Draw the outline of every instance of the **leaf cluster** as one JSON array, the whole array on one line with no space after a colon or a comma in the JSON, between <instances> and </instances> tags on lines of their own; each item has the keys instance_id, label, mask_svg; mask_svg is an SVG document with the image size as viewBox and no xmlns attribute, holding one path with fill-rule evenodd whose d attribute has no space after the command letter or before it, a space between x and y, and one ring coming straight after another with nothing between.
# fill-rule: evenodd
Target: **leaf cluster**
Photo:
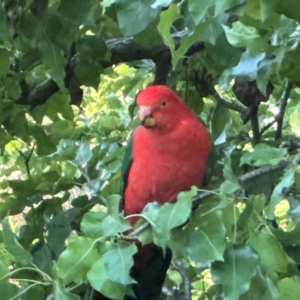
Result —
<instances>
[{"instance_id":1,"label":"leaf cluster","mask_svg":"<svg viewBox=\"0 0 300 300\"><path fill-rule=\"evenodd\" d=\"M0 3L0 193L0 289L1 299L94 299L97 292L110 299L123 299L125 294L132 295L133 279L129 276L137 241L143 244L153 242L164 249L172 249L173 259L164 284L162 299L277 299L296 299L300 292L299 266L300 262L299 171L300 94L299 49L299 3L295 0L277 1L257 0L241 1L102 0L20 1L6 0ZM153 81L169 85L201 117L211 133L215 149L209 164L210 180L203 190L192 189L178 195L176 203L158 206L153 202L147 206L132 230L126 217L118 210L122 186L120 174L126 145L136 125L134 98L137 92Z\"/></svg>"}]
</instances>

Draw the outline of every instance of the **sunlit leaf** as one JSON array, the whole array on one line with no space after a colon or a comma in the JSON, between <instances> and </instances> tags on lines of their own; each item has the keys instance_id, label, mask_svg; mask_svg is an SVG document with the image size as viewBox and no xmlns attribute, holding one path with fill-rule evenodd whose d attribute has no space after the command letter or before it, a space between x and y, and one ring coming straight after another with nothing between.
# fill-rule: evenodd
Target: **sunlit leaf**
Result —
<instances>
[{"instance_id":1,"label":"sunlit leaf","mask_svg":"<svg viewBox=\"0 0 300 300\"><path fill-rule=\"evenodd\" d=\"M265 209L265 211L267 215L270 219L272 219L274 215L274 211L275 207L280 201L284 196L284 192L294 184L295 180L295 172L297 168L297 164L293 164L287 168L281 178L280 182L277 184L272 193L270 202L269 203Z\"/></svg>"},{"instance_id":2,"label":"sunlit leaf","mask_svg":"<svg viewBox=\"0 0 300 300\"><path fill-rule=\"evenodd\" d=\"M287 154L287 150L283 148L278 148L272 147L266 144L259 144L254 147L253 151L244 153L241 157L240 164L240 165L247 164L251 164L257 166L265 165L269 164L274 165L278 164L281 161L285 159Z\"/></svg>"},{"instance_id":3,"label":"sunlit leaf","mask_svg":"<svg viewBox=\"0 0 300 300\"><path fill-rule=\"evenodd\" d=\"M280 280L278 284L278 287L280 295L280 300L290 299L291 300L297 300L300 292L300 287L299 282L291 278L285 278L281 280Z\"/></svg>"}]
</instances>

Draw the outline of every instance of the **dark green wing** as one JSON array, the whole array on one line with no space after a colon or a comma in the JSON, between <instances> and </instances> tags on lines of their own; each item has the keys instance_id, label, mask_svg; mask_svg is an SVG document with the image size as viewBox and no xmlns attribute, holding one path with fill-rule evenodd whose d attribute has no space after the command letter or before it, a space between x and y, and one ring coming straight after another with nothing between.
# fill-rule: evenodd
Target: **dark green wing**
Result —
<instances>
[{"instance_id":1,"label":"dark green wing","mask_svg":"<svg viewBox=\"0 0 300 300\"><path fill-rule=\"evenodd\" d=\"M124 207L124 193L127 186L128 181L128 177L129 173L132 163L132 133L131 136L128 140L128 143L126 147L125 148L124 155L122 163L121 174L121 181L122 179L121 186L121 191L122 199L121 199L119 207L120 211L122 211Z\"/></svg>"},{"instance_id":2,"label":"dark green wing","mask_svg":"<svg viewBox=\"0 0 300 300\"><path fill-rule=\"evenodd\" d=\"M211 146L211 150L207 161L206 166L204 177L202 185L207 185L210 180L211 177L216 163L216 149L211 135L209 131L210 136ZM201 124L206 128L208 128L207 127L204 121L198 116L197 117L198 119Z\"/></svg>"}]
</instances>

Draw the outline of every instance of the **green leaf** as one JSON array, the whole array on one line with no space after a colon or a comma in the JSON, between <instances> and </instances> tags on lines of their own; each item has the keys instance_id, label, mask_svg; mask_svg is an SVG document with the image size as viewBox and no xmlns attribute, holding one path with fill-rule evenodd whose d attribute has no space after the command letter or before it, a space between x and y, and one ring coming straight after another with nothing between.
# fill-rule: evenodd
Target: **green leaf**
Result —
<instances>
[{"instance_id":1,"label":"green leaf","mask_svg":"<svg viewBox=\"0 0 300 300\"><path fill-rule=\"evenodd\" d=\"M297 168L297 164L291 164L285 171L281 178L280 182L277 184L272 193L270 202L269 203L265 209L266 214L269 219L273 219L274 217L274 210L277 204L281 201L284 196L285 191L291 187L294 184L295 180L295 173Z\"/></svg>"},{"instance_id":2,"label":"green leaf","mask_svg":"<svg viewBox=\"0 0 300 300\"><path fill-rule=\"evenodd\" d=\"M254 80L256 79L259 68L260 63L265 59L265 53L261 53L256 55L253 55L246 51L241 55L240 61L236 67L226 69L222 74L219 81L220 88L224 90L228 88L230 80L234 77L242 77L248 79L249 81Z\"/></svg>"},{"instance_id":3,"label":"green leaf","mask_svg":"<svg viewBox=\"0 0 300 300\"><path fill-rule=\"evenodd\" d=\"M129 288L121 284L110 280L108 277L104 261L104 257L100 257L94 264L89 272L88 271L87 277L91 285L94 289L98 291L105 296L111 298L118 300L122 300L127 292Z\"/></svg>"},{"instance_id":4,"label":"green leaf","mask_svg":"<svg viewBox=\"0 0 300 300\"><path fill-rule=\"evenodd\" d=\"M214 1L208 0L191 0L189 1L188 2L188 7L191 14L193 18L196 25L197 25L203 20L206 15L209 8L215 5Z\"/></svg>"},{"instance_id":5,"label":"green leaf","mask_svg":"<svg viewBox=\"0 0 300 300\"><path fill-rule=\"evenodd\" d=\"M112 216L114 217L118 217L119 215L119 207L121 199L121 196L117 194L111 194L113 195L109 195L106 199L107 210L107 214Z\"/></svg>"},{"instance_id":6,"label":"green leaf","mask_svg":"<svg viewBox=\"0 0 300 300\"><path fill-rule=\"evenodd\" d=\"M36 151L37 155L42 156L46 156L56 151L56 146L45 132L42 126L36 125L34 125L30 127L30 132L34 138L36 142Z\"/></svg>"},{"instance_id":7,"label":"green leaf","mask_svg":"<svg viewBox=\"0 0 300 300\"><path fill-rule=\"evenodd\" d=\"M62 279L65 284L72 282L78 283L84 280L88 271L90 270L94 263L99 257L99 254L96 248L95 242L91 239L86 237L78 237L75 239L70 241L70 242L67 246L66 250L63 251L59 258L57 262L57 272L58 276Z\"/></svg>"},{"instance_id":8,"label":"green leaf","mask_svg":"<svg viewBox=\"0 0 300 300\"><path fill-rule=\"evenodd\" d=\"M117 15L118 21L120 28L125 36L130 36L134 35L138 33L147 27L149 23L157 17L159 10L158 8L154 8L151 6L153 1L151 0L146 0L142 1L136 0L116 0Z\"/></svg>"},{"instance_id":9,"label":"green leaf","mask_svg":"<svg viewBox=\"0 0 300 300\"><path fill-rule=\"evenodd\" d=\"M223 174L225 181L221 184L220 189L220 195L223 195L230 194L240 189L240 185L237 179L232 170L231 164L231 160L229 156L225 158L225 162L223 170Z\"/></svg>"},{"instance_id":10,"label":"green leaf","mask_svg":"<svg viewBox=\"0 0 300 300\"><path fill-rule=\"evenodd\" d=\"M277 3L276 11L280 14L283 14L287 16L288 18L297 20L298 22L300 21L300 17L298 13L300 9L300 2L297 0L287 0L285 1L279 1L275 2Z\"/></svg>"},{"instance_id":11,"label":"green leaf","mask_svg":"<svg viewBox=\"0 0 300 300\"><path fill-rule=\"evenodd\" d=\"M300 295L300 286L299 281L297 281L292 278L283 278L285 279L280 280L278 284L278 288L280 296L279 300L298 300L298 296Z\"/></svg>"},{"instance_id":12,"label":"green leaf","mask_svg":"<svg viewBox=\"0 0 300 300\"><path fill-rule=\"evenodd\" d=\"M82 143L81 143L77 151L76 157L75 160L78 165L81 165L87 163L92 157L92 152L90 148L90 144L88 142L84 142Z\"/></svg>"},{"instance_id":13,"label":"green leaf","mask_svg":"<svg viewBox=\"0 0 300 300\"><path fill-rule=\"evenodd\" d=\"M222 261L223 259L223 253L225 249L225 235L226 231L221 219L221 211L214 211L199 218L199 224L196 229L189 236L189 240L187 246L186 244L188 254L192 260L198 262L209 261L209 262L217 260Z\"/></svg>"},{"instance_id":14,"label":"green leaf","mask_svg":"<svg viewBox=\"0 0 300 300\"><path fill-rule=\"evenodd\" d=\"M110 215L106 217L100 225L99 230L102 234L103 238L104 237L114 236L120 233L130 229L131 227L124 219L119 216L110 216Z\"/></svg>"},{"instance_id":15,"label":"green leaf","mask_svg":"<svg viewBox=\"0 0 300 300\"><path fill-rule=\"evenodd\" d=\"M179 16L179 10L176 4L171 4L168 8L167 10L161 12L160 15L160 20L157 29L161 35L165 44L170 48L173 57L175 53L174 54L175 47L174 40L170 33L172 24ZM173 67L175 67L174 64Z\"/></svg>"},{"instance_id":16,"label":"green leaf","mask_svg":"<svg viewBox=\"0 0 300 300\"><path fill-rule=\"evenodd\" d=\"M261 37L256 28L251 26L248 26L244 24L239 21L232 23L232 27L230 27L223 25L224 30L226 34L228 40L231 45L238 47L246 47L248 52L254 54L261 53L259 52L264 52L267 41L267 37Z\"/></svg>"},{"instance_id":17,"label":"green leaf","mask_svg":"<svg viewBox=\"0 0 300 300\"><path fill-rule=\"evenodd\" d=\"M4 262L0 260L0 278L5 278L2 280L4 280L8 277L6 277L9 273L9 271L7 267L4 263Z\"/></svg>"},{"instance_id":18,"label":"green leaf","mask_svg":"<svg viewBox=\"0 0 300 300\"><path fill-rule=\"evenodd\" d=\"M205 24L205 28L202 34L201 35L201 40L202 40L212 45L216 45L217 38L224 32L222 25L221 25L223 21L224 16L223 15L219 15L221 16L213 18L209 18L203 23L200 24Z\"/></svg>"},{"instance_id":19,"label":"green leaf","mask_svg":"<svg viewBox=\"0 0 300 300\"><path fill-rule=\"evenodd\" d=\"M6 300L17 299L16 297L18 294L19 290L17 286L11 283L7 282L0 282L0 288L1 300Z\"/></svg>"},{"instance_id":20,"label":"green leaf","mask_svg":"<svg viewBox=\"0 0 300 300\"><path fill-rule=\"evenodd\" d=\"M213 281L217 284L221 284L224 289L224 300L234 300L238 299L241 294L245 292L249 289L250 283L251 278L255 275L257 267L259 264L259 258L257 254L247 245L240 245L236 246L230 247L225 251L224 258L224 262L217 261L212 263L211 273Z\"/></svg>"},{"instance_id":21,"label":"green leaf","mask_svg":"<svg viewBox=\"0 0 300 300\"><path fill-rule=\"evenodd\" d=\"M45 105L47 109L47 115L54 121L61 120L61 117L58 115L61 114L62 118L66 119L67 120L73 121L74 115L74 113L71 105L70 104L70 100L68 96L62 91L60 91L51 96L51 97L46 103Z\"/></svg>"},{"instance_id":22,"label":"green leaf","mask_svg":"<svg viewBox=\"0 0 300 300\"><path fill-rule=\"evenodd\" d=\"M214 109L212 117L211 126L212 132L212 136L214 140L217 140L218 138L222 133L225 129L225 127L229 120L229 109L223 105L219 103L217 103Z\"/></svg>"},{"instance_id":23,"label":"green leaf","mask_svg":"<svg viewBox=\"0 0 300 300\"><path fill-rule=\"evenodd\" d=\"M249 290L245 293L240 296L240 299L245 300L251 300L255 299L264 300L278 300L279 296L276 284L277 282L278 281L273 278L268 277L267 272L260 267L259 267L256 274L251 280L251 282ZM290 298L285 298L288 299Z\"/></svg>"},{"instance_id":24,"label":"green leaf","mask_svg":"<svg viewBox=\"0 0 300 300\"><path fill-rule=\"evenodd\" d=\"M122 242L118 242L113 244L111 248L104 254L104 262L106 270L107 275L109 280L125 285L130 284L135 282L130 276L130 270L133 264L132 256L136 253L137 247L132 243Z\"/></svg>"},{"instance_id":25,"label":"green leaf","mask_svg":"<svg viewBox=\"0 0 300 300\"><path fill-rule=\"evenodd\" d=\"M3 241L4 245L8 252L9 252L13 255L15 259L20 265L25 266L29 265L32 261L32 257L30 253L24 249L20 243L18 241L15 235L12 231L11 229L7 218L5 218L2 222L2 233Z\"/></svg>"},{"instance_id":26,"label":"green leaf","mask_svg":"<svg viewBox=\"0 0 300 300\"><path fill-rule=\"evenodd\" d=\"M64 67L66 63L66 60L60 48L56 45L47 41L43 40L42 39L39 43L39 49L41 53L41 57L44 64L47 69L48 69L51 76L55 81L60 88L64 90L64 79L65 75L64 71Z\"/></svg>"},{"instance_id":27,"label":"green leaf","mask_svg":"<svg viewBox=\"0 0 300 300\"><path fill-rule=\"evenodd\" d=\"M243 164L247 164L256 166L269 165L267 164L275 165L282 161L283 160L287 157L287 150L284 148L278 148L272 147L266 144L258 144L254 147L253 151L244 153L241 157L240 164L241 167Z\"/></svg>"},{"instance_id":28,"label":"green leaf","mask_svg":"<svg viewBox=\"0 0 300 300\"><path fill-rule=\"evenodd\" d=\"M0 62L1 60L0 68L0 78L5 77L9 70L10 64L10 53L7 49L3 48L0 47Z\"/></svg>"},{"instance_id":29,"label":"green leaf","mask_svg":"<svg viewBox=\"0 0 300 300\"><path fill-rule=\"evenodd\" d=\"M291 112L289 120L290 124L291 127L295 130L300 130L300 107L298 104L292 112Z\"/></svg>"},{"instance_id":30,"label":"green leaf","mask_svg":"<svg viewBox=\"0 0 300 300\"><path fill-rule=\"evenodd\" d=\"M47 237L47 241L52 250L56 254L57 258L65 248L64 242L70 234L71 230L71 223L74 219L79 213L79 209L71 208L67 210L59 210L53 214L50 221L48 222L47 227L48 232Z\"/></svg>"},{"instance_id":31,"label":"green leaf","mask_svg":"<svg viewBox=\"0 0 300 300\"><path fill-rule=\"evenodd\" d=\"M101 60L105 56L107 48L105 43L99 36L91 35L85 35L78 41L76 49L80 53L80 57L85 61L87 61L90 59L94 61L95 60Z\"/></svg>"},{"instance_id":32,"label":"green leaf","mask_svg":"<svg viewBox=\"0 0 300 300\"><path fill-rule=\"evenodd\" d=\"M92 61L90 62L83 59L77 65L76 63L75 70L76 77L80 82L80 83L84 85L93 87L97 90L100 80L100 74L102 73L103 69L102 65L98 62L96 61Z\"/></svg>"},{"instance_id":33,"label":"green leaf","mask_svg":"<svg viewBox=\"0 0 300 300\"><path fill-rule=\"evenodd\" d=\"M53 295L54 299L67 300L79 300L80 298L80 297L66 290L63 283L61 279L57 278L56 277L53 283Z\"/></svg>"},{"instance_id":34,"label":"green leaf","mask_svg":"<svg viewBox=\"0 0 300 300\"><path fill-rule=\"evenodd\" d=\"M197 188L193 186L190 191L186 192L180 192L177 197L176 203L167 203L160 207L157 216L155 213L155 220L153 220L153 224L155 224L154 231L154 243L164 248L167 244L167 243L171 236L171 230L176 227L183 224L188 218L190 214L191 210L191 205L193 196L195 196L197 192Z\"/></svg>"},{"instance_id":35,"label":"green leaf","mask_svg":"<svg viewBox=\"0 0 300 300\"><path fill-rule=\"evenodd\" d=\"M60 1L60 5L58 9L58 11L61 15L62 17L66 17L70 19L79 25L81 25L89 15L88 13L91 9L93 4L93 0L87 0L83 1L79 0L62 0L64 1Z\"/></svg>"},{"instance_id":36,"label":"green leaf","mask_svg":"<svg viewBox=\"0 0 300 300\"><path fill-rule=\"evenodd\" d=\"M171 51L172 55L172 65L174 70L180 58L181 59L189 48L197 41L199 40L199 36L204 32L208 25L209 24L205 22L196 26L193 32L190 35L182 36L179 48L175 51L174 47L175 46L171 47L172 44L168 45ZM166 32L166 37L168 37L168 32ZM165 30L163 27L161 31Z\"/></svg>"},{"instance_id":37,"label":"green leaf","mask_svg":"<svg viewBox=\"0 0 300 300\"><path fill-rule=\"evenodd\" d=\"M95 212L93 211L92 211L85 213L82 219L80 227L81 227L81 231L88 237L95 239L102 237L103 232L100 229L100 225L103 220L106 216L106 214L100 211Z\"/></svg>"},{"instance_id":38,"label":"green leaf","mask_svg":"<svg viewBox=\"0 0 300 300\"><path fill-rule=\"evenodd\" d=\"M269 269L274 271L282 273L287 271L288 266L291 262L288 257L285 251L283 250L281 245L277 239L270 231L264 228L259 232L257 233L250 230L250 243L259 255L262 263L264 265Z\"/></svg>"},{"instance_id":39,"label":"green leaf","mask_svg":"<svg viewBox=\"0 0 300 300\"><path fill-rule=\"evenodd\" d=\"M166 7L170 5L172 1L173 0L155 0L155 2L150 6L154 8L161 7Z\"/></svg>"},{"instance_id":40,"label":"green leaf","mask_svg":"<svg viewBox=\"0 0 300 300\"><path fill-rule=\"evenodd\" d=\"M245 13L255 19L262 20L262 22L266 22L268 19L273 20L277 22L278 20L276 17L275 11L276 5L276 1L260 0L254 0L252 1L247 3L247 5L245 9Z\"/></svg>"},{"instance_id":41,"label":"green leaf","mask_svg":"<svg viewBox=\"0 0 300 300\"><path fill-rule=\"evenodd\" d=\"M59 120L54 122L52 127L51 130L51 134L50 136L54 144L57 144L60 140L66 138L64 139L72 138L73 134L74 134L75 130L73 122L72 122L68 120Z\"/></svg>"},{"instance_id":42,"label":"green leaf","mask_svg":"<svg viewBox=\"0 0 300 300\"><path fill-rule=\"evenodd\" d=\"M24 300L33 300L31 299L38 300L44 300L45 298L45 288L43 286L39 285L31 285L30 289L26 291Z\"/></svg>"}]
</instances>

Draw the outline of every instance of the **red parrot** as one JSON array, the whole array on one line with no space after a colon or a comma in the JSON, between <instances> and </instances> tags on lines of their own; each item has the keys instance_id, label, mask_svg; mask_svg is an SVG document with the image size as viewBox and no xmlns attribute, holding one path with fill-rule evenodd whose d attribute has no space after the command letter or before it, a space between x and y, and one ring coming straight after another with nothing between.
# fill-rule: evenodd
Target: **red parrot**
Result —
<instances>
[{"instance_id":1,"label":"red parrot","mask_svg":"<svg viewBox=\"0 0 300 300\"><path fill-rule=\"evenodd\" d=\"M144 207L150 202L156 201L160 204L175 201L177 193L188 190L193 185L200 187L204 177L206 164L211 148L211 142L209 134L205 127L194 114L172 90L166 86L160 85L148 86L138 94L137 99L138 113L141 123L133 133L132 142L132 162L126 174L123 201L123 208L126 215L141 213ZM153 244L138 246L139 251L134 257L134 265L131 271L131 276L138 282L133 288L138 300L154 300L158 298L172 255L168 248L164 257L162 249ZM132 225L136 222L136 217L128 219ZM124 299L134 299L128 297Z\"/></svg>"},{"instance_id":2,"label":"red parrot","mask_svg":"<svg viewBox=\"0 0 300 300\"><path fill-rule=\"evenodd\" d=\"M127 185L125 189L124 200L124 210L126 215L136 214L141 212L145 206L150 202L156 201L161 204L175 200L177 194L181 191L189 190L192 185L200 187L205 173L206 162L210 153L211 143L209 134L204 126L194 114L168 87L160 85L147 87L137 95L138 114L142 124L133 132L132 145L132 163L128 172Z\"/></svg>"}]
</instances>

